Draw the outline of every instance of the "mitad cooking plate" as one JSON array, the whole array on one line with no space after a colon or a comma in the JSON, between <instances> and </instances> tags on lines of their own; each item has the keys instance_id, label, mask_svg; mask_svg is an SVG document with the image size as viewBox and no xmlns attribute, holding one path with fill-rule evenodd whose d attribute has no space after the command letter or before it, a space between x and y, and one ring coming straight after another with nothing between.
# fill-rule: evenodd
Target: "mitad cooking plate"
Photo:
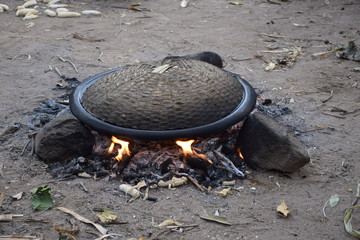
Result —
<instances>
[{"instance_id":1,"label":"mitad cooking plate","mask_svg":"<svg viewBox=\"0 0 360 240\"><path fill-rule=\"evenodd\" d=\"M254 108L256 101L256 93L250 84L238 75L224 70L206 62L190 59L166 59L157 62L128 65L103 72L87 79L74 90L70 97L70 107L73 114L82 122L89 127L99 132L120 137L153 140L164 140L199 137L222 131L244 119Z\"/></svg>"}]
</instances>

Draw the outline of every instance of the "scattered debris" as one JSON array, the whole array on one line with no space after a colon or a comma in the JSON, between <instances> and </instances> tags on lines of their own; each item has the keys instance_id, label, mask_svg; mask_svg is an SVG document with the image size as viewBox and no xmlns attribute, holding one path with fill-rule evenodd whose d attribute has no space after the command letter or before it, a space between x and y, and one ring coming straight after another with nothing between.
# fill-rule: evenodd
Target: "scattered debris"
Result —
<instances>
[{"instance_id":1,"label":"scattered debris","mask_svg":"<svg viewBox=\"0 0 360 240\"><path fill-rule=\"evenodd\" d=\"M58 226L54 226L54 228L53 229L57 231L59 233L60 237L59 239L70 240L76 240L76 237L73 235L79 232L79 229L76 227L75 227L72 229L66 229L62 227Z\"/></svg>"},{"instance_id":2,"label":"scattered debris","mask_svg":"<svg viewBox=\"0 0 360 240\"><path fill-rule=\"evenodd\" d=\"M353 229L351 222L352 217L352 213L356 208L360 208L360 205L357 205L359 200L360 200L360 182L359 180L357 187L357 189L356 198L351 207L350 207L346 210L344 220L344 224L346 232L355 237L359 239L360 239L360 230L357 230Z\"/></svg>"},{"instance_id":3,"label":"scattered debris","mask_svg":"<svg viewBox=\"0 0 360 240\"><path fill-rule=\"evenodd\" d=\"M216 193L219 195L223 197L226 197L230 192L231 188L224 188L224 189Z\"/></svg>"},{"instance_id":4,"label":"scattered debris","mask_svg":"<svg viewBox=\"0 0 360 240\"><path fill-rule=\"evenodd\" d=\"M176 226L182 226L183 224L172 219L167 219L169 220L166 220L159 224L157 227L161 228L175 225Z\"/></svg>"},{"instance_id":5,"label":"scattered debris","mask_svg":"<svg viewBox=\"0 0 360 240\"><path fill-rule=\"evenodd\" d=\"M136 189L132 186L128 184L121 184L119 187L120 190L124 192L125 192L125 194L129 195L136 199L137 198L141 196L141 192L140 191Z\"/></svg>"},{"instance_id":6,"label":"scattered debris","mask_svg":"<svg viewBox=\"0 0 360 240\"><path fill-rule=\"evenodd\" d=\"M65 18L80 17L81 15L81 13L76 12L72 12L68 11L70 12L58 12L57 15L59 18Z\"/></svg>"},{"instance_id":7,"label":"scattered debris","mask_svg":"<svg viewBox=\"0 0 360 240\"><path fill-rule=\"evenodd\" d=\"M99 219L101 222L105 223L109 223L115 221L117 219L117 215L111 211L107 209L103 209L102 213L100 214L96 214L96 215Z\"/></svg>"},{"instance_id":8,"label":"scattered debris","mask_svg":"<svg viewBox=\"0 0 360 240\"><path fill-rule=\"evenodd\" d=\"M188 1L186 0L181 0L180 6L184 8L188 6Z\"/></svg>"},{"instance_id":9,"label":"scattered debris","mask_svg":"<svg viewBox=\"0 0 360 240\"><path fill-rule=\"evenodd\" d=\"M30 190L30 191L32 195L32 207L34 210L43 211L47 210L53 207L53 201L51 195L51 188L46 185Z\"/></svg>"},{"instance_id":10,"label":"scattered debris","mask_svg":"<svg viewBox=\"0 0 360 240\"><path fill-rule=\"evenodd\" d=\"M205 220L211 221L222 224L227 225L233 225L229 222L228 222L227 218L222 216L220 216L213 214L206 213L202 215L200 215L200 219L201 218Z\"/></svg>"},{"instance_id":11,"label":"scattered debris","mask_svg":"<svg viewBox=\"0 0 360 240\"><path fill-rule=\"evenodd\" d=\"M290 212L290 210L288 210L288 206L286 204L284 200L283 200L279 206L277 206L277 212L281 214L281 216L285 217L289 217L288 216Z\"/></svg>"},{"instance_id":12,"label":"scattered debris","mask_svg":"<svg viewBox=\"0 0 360 240\"><path fill-rule=\"evenodd\" d=\"M183 185L187 183L188 178L184 176L179 178L175 176L173 176L172 179L166 181L160 180L157 185L160 187L165 187L172 188L174 187Z\"/></svg>"},{"instance_id":13,"label":"scattered debris","mask_svg":"<svg viewBox=\"0 0 360 240\"><path fill-rule=\"evenodd\" d=\"M16 194L11 196L13 199L20 200L22 198L23 194L23 192L20 192Z\"/></svg>"},{"instance_id":14,"label":"scattered debris","mask_svg":"<svg viewBox=\"0 0 360 240\"><path fill-rule=\"evenodd\" d=\"M276 65L275 63L271 62L265 67L265 71L273 71L275 69Z\"/></svg>"},{"instance_id":15,"label":"scattered debris","mask_svg":"<svg viewBox=\"0 0 360 240\"><path fill-rule=\"evenodd\" d=\"M9 222L13 220L13 218L18 217L23 217L23 214L1 214L0 217L0 222ZM1 236L0 238L1 240Z\"/></svg>"},{"instance_id":16,"label":"scattered debris","mask_svg":"<svg viewBox=\"0 0 360 240\"><path fill-rule=\"evenodd\" d=\"M4 236L0 236L0 240L43 240L43 238L41 237L32 236L22 235L2 235Z\"/></svg>"},{"instance_id":17,"label":"scattered debris","mask_svg":"<svg viewBox=\"0 0 360 240\"><path fill-rule=\"evenodd\" d=\"M99 11L93 10L84 10L80 13L83 15L89 15L100 16L103 14Z\"/></svg>"},{"instance_id":18,"label":"scattered debris","mask_svg":"<svg viewBox=\"0 0 360 240\"><path fill-rule=\"evenodd\" d=\"M331 99L333 95L334 91L332 89L329 96L330 97L328 97L325 99L320 101L323 103L324 103Z\"/></svg>"},{"instance_id":19,"label":"scattered debris","mask_svg":"<svg viewBox=\"0 0 360 240\"><path fill-rule=\"evenodd\" d=\"M337 56L340 58L356 61L360 61L360 47L356 45L354 41L349 41L347 45L342 49L344 49L343 51L339 51L337 52Z\"/></svg>"},{"instance_id":20,"label":"scattered debris","mask_svg":"<svg viewBox=\"0 0 360 240\"><path fill-rule=\"evenodd\" d=\"M0 13L5 11L9 11L9 7L8 6L4 4L0 4Z\"/></svg>"},{"instance_id":21,"label":"scattered debris","mask_svg":"<svg viewBox=\"0 0 360 240\"><path fill-rule=\"evenodd\" d=\"M107 233L107 229L106 229L100 225L95 223L84 217L71 210L64 207L57 207L57 209L71 215L80 221L86 223L93 225L101 234L105 235Z\"/></svg>"},{"instance_id":22,"label":"scattered debris","mask_svg":"<svg viewBox=\"0 0 360 240\"><path fill-rule=\"evenodd\" d=\"M234 1L228 1L228 3L232 5L235 5L240 6L245 4L240 2Z\"/></svg>"},{"instance_id":23,"label":"scattered debris","mask_svg":"<svg viewBox=\"0 0 360 240\"><path fill-rule=\"evenodd\" d=\"M324 217L327 218L327 216L325 212L326 207L329 206L332 208L336 206L340 200L339 196L337 195L339 194L335 194L331 196L330 199L327 200L324 204L322 211Z\"/></svg>"}]
</instances>

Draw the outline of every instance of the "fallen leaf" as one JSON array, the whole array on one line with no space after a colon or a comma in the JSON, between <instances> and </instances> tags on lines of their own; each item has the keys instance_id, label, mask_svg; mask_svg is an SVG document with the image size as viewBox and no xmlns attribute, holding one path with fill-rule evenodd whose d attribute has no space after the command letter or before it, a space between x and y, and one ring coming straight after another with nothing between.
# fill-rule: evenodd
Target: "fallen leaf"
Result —
<instances>
[{"instance_id":1,"label":"fallen leaf","mask_svg":"<svg viewBox=\"0 0 360 240\"><path fill-rule=\"evenodd\" d=\"M340 198L339 198L338 194L335 194L331 196L329 200L329 204L331 208L332 206L332 208L336 206L339 202Z\"/></svg>"},{"instance_id":2,"label":"fallen leaf","mask_svg":"<svg viewBox=\"0 0 360 240\"><path fill-rule=\"evenodd\" d=\"M171 65L167 64L166 64L159 66L155 68L152 72L155 73L160 73L160 74L164 73L167 69L171 68Z\"/></svg>"},{"instance_id":3,"label":"fallen leaf","mask_svg":"<svg viewBox=\"0 0 360 240\"><path fill-rule=\"evenodd\" d=\"M32 207L34 210L43 211L50 209L52 206L53 208L53 201L51 195L51 188L46 185L36 188L30 190L30 191L32 195Z\"/></svg>"},{"instance_id":4,"label":"fallen leaf","mask_svg":"<svg viewBox=\"0 0 360 240\"><path fill-rule=\"evenodd\" d=\"M182 226L183 224L172 219L169 219L164 221L157 226L160 228L165 227L171 225Z\"/></svg>"},{"instance_id":5,"label":"fallen leaf","mask_svg":"<svg viewBox=\"0 0 360 240\"><path fill-rule=\"evenodd\" d=\"M107 209L103 209L103 212L100 214L96 214L96 215L99 219L102 222L107 223L115 221L117 218L117 216L111 211Z\"/></svg>"},{"instance_id":6,"label":"fallen leaf","mask_svg":"<svg viewBox=\"0 0 360 240\"><path fill-rule=\"evenodd\" d=\"M277 212L281 214L286 217L289 215L290 211L288 210L288 206L286 204L284 200L283 200L279 206L277 206Z\"/></svg>"},{"instance_id":7,"label":"fallen leaf","mask_svg":"<svg viewBox=\"0 0 360 240\"><path fill-rule=\"evenodd\" d=\"M92 224L101 234L105 235L107 233L107 229L106 229L100 225L95 223L84 217L71 210L64 207L57 207L58 210L62 211L71 215L77 219L85 223Z\"/></svg>"},{"instance_id":8,"label":"fallen leaf","mask_svg":"<svg viewBox=\"0 0 360 240\"><path fill-rule=\"evenodd\" d=\"M200 219L201 218L205 220L211 221L219 223L226 225L233 225L229 222L228 222L226 217L221 216L217 216L213 214L211 214L205 213L207 214L200 215Z\"/></svg>"},{"instance_id":9,"label":"fallen leaf","mask_svg":"<svg viewBox=\"0 0 360 240\"><path fill-rule=\"evenodd\" d=\"M350 207L346 210L344 220L344 224L346 232L353 236L358 238L359 240L360 238L360 231L358 230L353 229L351 222L352 215L352 211L356 208L360 208L360 205L356 205L351 207Z\"/></svg>"}]
</instances>

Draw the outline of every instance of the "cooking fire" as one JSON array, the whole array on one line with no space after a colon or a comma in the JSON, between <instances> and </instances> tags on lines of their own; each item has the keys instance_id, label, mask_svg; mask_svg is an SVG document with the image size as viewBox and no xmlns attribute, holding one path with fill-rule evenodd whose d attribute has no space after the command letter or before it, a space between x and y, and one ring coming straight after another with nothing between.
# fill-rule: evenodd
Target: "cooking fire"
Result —
<instances>
[{"instance_id":1,"label":"cooking fire","mask_svg":"<svg viewBox=\"0 0 360 240\"><path fill-rule=\"evenodd\" d=\"M83 176L85 173L96 178L107 177L110 179L119 179L122 181L133 184L143 180L149 184L157 184L160 180L165 181L173 178L187 176L202 185L206 186L218 186L222 181L245 177L243 172L244 166L244 162L237 154L237 149L235 145L237 131L226 131L211 137L186 140L149 141L139 140L127 141L115 136L109 137L104 135L100 135L93 131L96 140L93 152L89 157L79 157L64 163L56 163L50 165L52 174L58 177L68 177L76 175Z\"/></svg>"}]
</instances>

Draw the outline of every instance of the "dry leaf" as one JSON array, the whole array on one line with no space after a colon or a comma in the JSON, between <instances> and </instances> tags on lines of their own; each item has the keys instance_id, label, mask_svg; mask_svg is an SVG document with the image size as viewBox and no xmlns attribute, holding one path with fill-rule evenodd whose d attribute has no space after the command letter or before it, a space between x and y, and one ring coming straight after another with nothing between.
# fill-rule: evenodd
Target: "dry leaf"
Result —
<instances>
[{"instance_id":1,"label":"dry leaf","mask_svg":"<svg viewBox=\"0 0 360 240\"><path fill-rule=\"evenodd\" d=\"M168 69L172 67L168 64L164 64L164 65L159 66L155 68L152 72L155 73L159 73L161 74L163 73Z\"/></svg>"},{"instance_id":2,"label":"dry leaf","mask_svg":"<svg viewBox=\"0 0 360 240\"><path fill-rule=\"evenodd\" d=\"M183 224L176 221L172 219L169 219L164 221L157 226L160 228L165 227L171 225L182 226Z\"/></svg>"},{"instance_id":3,"label":"dry leaf","mask_svg":"<svg viewBox=\"0 0 360 240\"><path fill-rule=\"evenodd\" d=\"M107 223L115 221L117 218L117 216L111 211L107 209L103 209L103 212L100 214L96 214L96 215L102 223L103 222Z\"/></svg>"},{"instance_id":4,"label":"dry leaf","mask_svg":"<svg viewBox=\"0 0 360 240\"><path fill-rule=\"evenodd\" d=\"M75 212L69 209L62 207L57 207L58 210L62 211L71 215L77 219L85 223L92 224L101 234L105 235L107 233L107 229L106 229L100 225L95 223L84 217L83 217Z\"/></svg>"},{"instance_id":5,"label":"dry leaf","mask_svg":"<svg viewBox=\"0 0 360 240\"><path fill-rule=\"evenodd\" d=\"M355 237L359 239L360 239L360 231L358 230L353 229L351 222L352 215L352 211L356 208L360 208L360 205L357 205L350 207L346 210L344 220L344 224L346 232Z\"/></svg>"},{"instance_id":6,"label":"dry leaf","mask_svg":"<svg viewBox=\"0 0 360 240\"><path fill-rule=\"evenodd\" d=\"M277 212L281 214L286 217L289 215L290 211L289 212L288 207L285 202L286 201L282 201L280 205L278 206L277 207Z\"/></svg>"},{"instance_id":7,"label":"dry leaf","mask_svg":"<svg viewBox=\"0 0 360 240\"><path fill-rule=\"evenodd\" d=\"M200 215L200 219L201 218L205 220L211 221L219 223L226 225L232 225L232 224L228 222L226 217L221 216L217 216L213 214L211 214L205 213L207 214Z\"/></svg>"},{"instance_id":8,"label":"dry leaf","mask_svg":"<svg viewBox=\"0 0 360 240\"><path fill-rule=\"evenodd\" d=\"M338 194L335 194L331 196L329 200L329 204L331 208L332 206L332 208L336 206L339 202L340 198L339 198Z\"/></svg>"}]
</instances>

